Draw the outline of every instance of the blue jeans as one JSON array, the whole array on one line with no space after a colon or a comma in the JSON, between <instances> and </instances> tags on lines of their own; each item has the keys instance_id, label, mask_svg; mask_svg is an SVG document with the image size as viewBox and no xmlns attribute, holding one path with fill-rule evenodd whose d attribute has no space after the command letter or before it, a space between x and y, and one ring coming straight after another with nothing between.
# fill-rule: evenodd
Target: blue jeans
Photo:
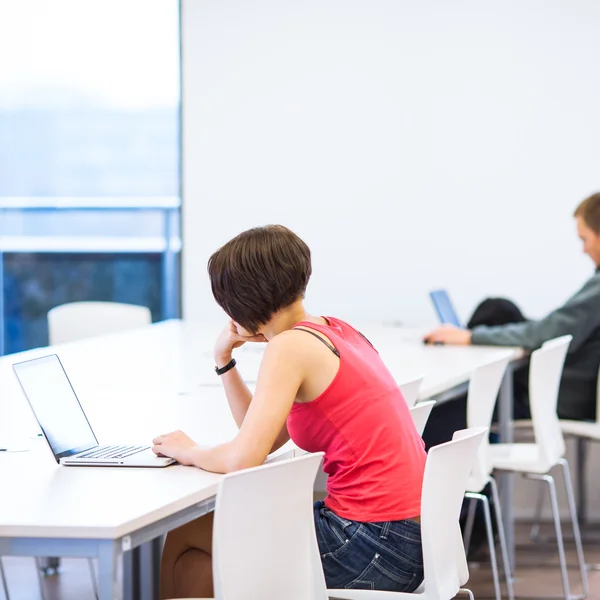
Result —
<instances>
[{"instance_id":1,"label":"blue jeans","mask_svg":"<svg viewBox=\"0 0 600 600\"><path fill-rule=\"evenodd\" d=\"M412 592L423 582L423 564L420 529L419 523L409 520L372 523L357 522L342 518L325 506L322 501L314 503L314 515L317 539L327 585L328 589L365 589L401 592Z\"/></svg>"}]
</instances>

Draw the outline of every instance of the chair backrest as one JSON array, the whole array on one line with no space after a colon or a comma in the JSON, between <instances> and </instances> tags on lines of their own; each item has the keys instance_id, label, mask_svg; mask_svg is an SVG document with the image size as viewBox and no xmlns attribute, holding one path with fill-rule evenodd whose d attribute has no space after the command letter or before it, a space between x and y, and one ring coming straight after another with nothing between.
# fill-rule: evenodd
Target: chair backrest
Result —
<instances>
[{"instance_id":1,"label":"chair backrest","mask_svg":"<svg viewBox=\"0 0 600 600\"><path fill-rule=\"evenodd\" d=\"M490 427L497 398L504 374L510 360L510 353L506 356L483 365L475 369L471 375L467 400L467 427L471 428L478 427ZM468 485L469 491L480 492L486 484L488 477L493 468L489 448L489 439L485 438L481 443Z\"/></svg>"},{"instance_id":2,"label":"chair backrest","mask_svg":"<svg viewBox=\"0 0 600 600\"><path fill-rule=\"evenodd\" d=\"M422 436L425 427L431 412L432 408L436 401L424 401L426 402L419 403L409 409L414 423L418 433Z\"/></svg>"},{"instance_id":3,"label":"chair backrest","mask_svg":"<svg viewBox=\"0 0 600 600\"><path fill-rule=\"evenodd\" d=\"M324 453L315 453L229 474L221 480L216 501L213 536L213 570L216 600L236 600L282 598L289 600L327 600L327 591L316 538L313 511L313 487L316 474Z\"/></svg>"},{"instance_id":4,"label":"chair backrest","mask_svg":"<svg viewBox=\"0 0 600 600\"><path fill-rule=\"evenodd\" d=\"M48 313L49 344L53 345L111 333L115 333L144 326L151 323L151 313L147 307L113 302L73 302L52 308Z\"/></svg>"},{"instance_id":5,"label":"chair backrest","mask_svg":"<svg viewBox=\"0 0 600 600\"><path fill-rule=\"evenodd\" d=\"M399 387L409 408L414 406L418 399L418 395L423 379L422 375L416 378L399 384Z\"/></svg>"},{"instance_id":6,"label":"chair backrest","mask_svg":"<svg viewBox=\"0 0 600 600\"><path fill-rule=\"evenodd\" d=\"M572 339L569 334L546 342L537 350L532 353L530 361L529 380L529 397L533 428L536 443L539 447L540 459L546 463L549 470L565 453L565 444L557 413L557 405L559 388L565 359Z\"/></svg>"},{"instance_id":7,"label":"chair backrest","mask_svg":"<svg viewBox=\"0 0 600 600\"><path fill-rule=\"evenodd\" d=\"M421 513L421 532L423 549L425 594L429 600L446 600L453 598L468 578L468 572L464 547L460 538L459 517L468 479L480 444L488 432L488 428L473 428L455 433L452 441L432 447L428 454L422 490Z\"/></svg>"}]
</instances>

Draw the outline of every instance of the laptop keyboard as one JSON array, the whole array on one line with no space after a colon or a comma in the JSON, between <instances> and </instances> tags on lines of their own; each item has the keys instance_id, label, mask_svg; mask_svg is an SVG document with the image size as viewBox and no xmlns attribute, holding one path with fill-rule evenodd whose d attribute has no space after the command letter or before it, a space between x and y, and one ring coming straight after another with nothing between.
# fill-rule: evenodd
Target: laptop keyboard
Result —
<instances>
[{"instance_id":1,"label":"laptop keyboard","mask_svg":"<svg viewBox=\"0 0 600 600\"><path fill-rule=\"evenodd\" d=\"M98 459L96 458L109 459L119 459L128 457L132 455L149 449L151 446L124 446L113 445L109 446L104 446L95 449L84 454L80 454L74 457L78 459L83 458L91 458Z\"/></svg>"}]
</instances>

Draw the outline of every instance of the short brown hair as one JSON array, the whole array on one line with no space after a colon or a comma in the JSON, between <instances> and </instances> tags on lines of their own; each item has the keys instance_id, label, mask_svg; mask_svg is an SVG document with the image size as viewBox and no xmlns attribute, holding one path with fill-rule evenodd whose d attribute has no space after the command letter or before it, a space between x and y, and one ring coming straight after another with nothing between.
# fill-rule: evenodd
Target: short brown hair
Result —
<instances>
[{"instance_id":1,"label":"short brown hair","mask_svg":"<svg viewBox=\"0 0 600 600\"><path fill-rule=\"evenodd\" d=\"M233 320L250 332L256 334L260 326L266 324L276 312L289 306L299 299L303 298L312 272L310 248L295 233L281 225L270 225L251 229L238 235L224 245L211 256L208 263L208 271L215 300Z\"/></svg>"},{"instance_id":2,"label":"short brown hair","mask_svg":"<svg viewBox=\"0 0 600 600\"><path fill-rule=\"evenodd\" d=\"M579 204L574 213L575 217L581 217L587 226L597 234L600 234L600 193L595 193L584 200Z\"/></svg>"}]
</instances>

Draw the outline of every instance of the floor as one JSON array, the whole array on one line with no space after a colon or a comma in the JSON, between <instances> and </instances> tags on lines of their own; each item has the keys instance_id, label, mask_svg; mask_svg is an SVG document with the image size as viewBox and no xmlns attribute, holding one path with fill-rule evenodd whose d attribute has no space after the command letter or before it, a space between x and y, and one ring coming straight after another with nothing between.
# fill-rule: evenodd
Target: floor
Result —
<instances>
[{"instance_id":1,"label":"floor","mask_svg":"<svg viewBox=\"0 0 600 600\"><path fill-rule=\"evenodd\" d=\"M555 542L547 538L542 545L533 546L529 539L529 526L524 524L517 527L517 567L514 585L516 597L549 596L562 596L562 585ZM584 548L585 561L588 565L589 594L587 600L600 600L600 530L594 528L585 539ZM493 587L491 571L488 563L469 563L470 577L468 586L474 593L476 600L481 600L493 597ZM574 543L566 543L569 582L570 581L572 595L581 594L581 583L577 566ZM548 536L552 530L547 527L542 530L542 536ZM503 597L506 598L504 585L502 591Z\"/></svg>"},{"instance_id":2,"label":"floor","mask_svg":"<svg viewBox=\"0 0 600 600\"><path fill-rule=\"evenodd\" d=\"M556 554L552 552L552 545L549 541L542 547L520 548L518 552L518 565L515 582L515 591L518 596L549 595L560 596L562 588L558 569L553 566L556 562ZM60 574L44 578L45 600L93 600L94 596L90 576L89 566L86 560L76 559L63 559ZM11 600L41 600L38 583L33 560L28 558L15 558L7 557L2 559L7 577ZM600 531L595 531L595 538L585 543L585 552L586 562L591 565L598 564L598 570L589 570L590 600L600 600ZM477 600L493 597L491 571L486 563L470 563L471 578L469 585ZM572 583L572 592L576 594L581 592L577 569L569 569L569 576ZM528 527L520 525L517 532L518 542L524 545L527 541ZM575 564L575 556L573 544L567 546L569 564ZM6 600L3 592L0 588L0 600ZM525 566L535 562L537 566Z\"/></svg>"}]
</instances>

